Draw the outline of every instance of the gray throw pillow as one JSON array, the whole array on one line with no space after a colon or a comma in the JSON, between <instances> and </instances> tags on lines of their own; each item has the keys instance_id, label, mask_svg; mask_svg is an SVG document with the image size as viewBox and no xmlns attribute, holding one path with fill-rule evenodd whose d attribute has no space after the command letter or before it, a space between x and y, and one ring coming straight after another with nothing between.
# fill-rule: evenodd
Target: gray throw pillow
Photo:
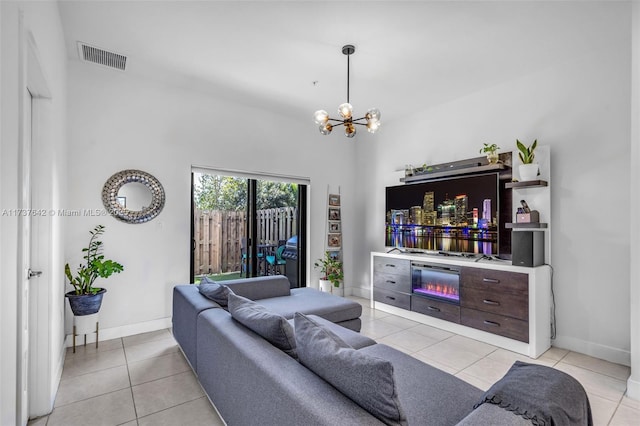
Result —
<instances>
[{"instance_id":1,"label":"gray throw pillow","mask_svg":"<svg viewBox=\"0 0 640 426\"><path fill-rule=\"evenodd\" d=\"M227 286L223 285L211 280L207 277L204 277L198 286L200 293L207 298L217 303L222 307L226 307L228 303L228 295L233 292Z\"/></svg>"},{"instance_id":2,"label":"gray throw pillow","mask_svg":"<svg viewBox=\"0 0 640 426\"><path fill-rule=\"evenodd\" d=\"M297 350L300 362L381 421L388 425L407 425L407 419L398 399L393 370L393 365L388 361L359 352L348 345L335 334L301 313L296 313L294 319Z\"/></svg>"},{"instance_id":3,"label":"gray throw pillow","mask_svg":"<svg viewBox=\"0 0 640 426\"><path fill-rule=\"evenodd\" d=\"M297 360L296 343L292 326L283 316L270 312L265 307L260 305L255 302L231 292L228 298L228 304L229 312L233 318L262 337L275 346Z\"/></svg>"}]
</instances>

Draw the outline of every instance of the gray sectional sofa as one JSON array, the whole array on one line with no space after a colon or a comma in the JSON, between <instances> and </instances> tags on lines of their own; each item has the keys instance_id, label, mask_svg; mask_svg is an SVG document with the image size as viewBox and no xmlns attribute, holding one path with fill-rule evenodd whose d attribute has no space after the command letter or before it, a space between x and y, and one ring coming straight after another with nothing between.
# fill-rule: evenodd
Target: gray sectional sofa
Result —
<instances>
[{"instance_id":1,"label":"gray sectional sofa","mask_svg":"<svg viewBox=\"0 0 640 426\"><path fill-rule=\"evenodd\" d=\"M241 323L220 305L203 296L196 285L182 285L174 287L173 314L173 333L208 396L228 425L376 425L383 424L422 425L524 425L532 423L521 415L514 414L514 408L498 402L481 404L475 411L473 406L482 400L483 392L458 378L426 364L404 353L359 334L361 306L353 301L306 288L289 290L289 284L285 277L266 277L225 282L234 293L252 300L247 302L284 316L293 324L294 312L301 312L308 315L296 315L295 339L298 343L299 359L292 357ZM313 324L326 335L348 347L342 355L349 357L367 357L390 364L392 368L394 401L401 405L404 417L397 422L381 421L379 416L342 392L339 384L326 382L324 373L309 368L299 337L303 332L297 321L302 318ZM356 369L338 367L339 372L333 371L348 387L370 391L377 386L362 386Z\"/></svg>"}]
</instances>

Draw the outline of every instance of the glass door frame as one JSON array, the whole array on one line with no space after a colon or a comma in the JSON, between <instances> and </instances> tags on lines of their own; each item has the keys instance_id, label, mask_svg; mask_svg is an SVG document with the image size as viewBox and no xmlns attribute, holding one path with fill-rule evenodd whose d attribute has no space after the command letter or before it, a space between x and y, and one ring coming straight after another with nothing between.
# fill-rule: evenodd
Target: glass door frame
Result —
<instances>
[{"instance_id":1,"label":"glass door frame","mask_svg":"<svg viewBox=\"0 0 640 426\"><path fill-rule=\"evenodd\" d=\"M190 283L195 282L195 264L194 266L196 244L195 237L195 213L196 209L195 194L195 173L229 176L247 179L247 220L245 229L247 244L247 267L246 272L248 277L259 277L258 239L257 234L257 187L258 181L276 181L298 184L297 200L298 214L296 230L298 238L297 254L298 258L297 265L298 287L307 287L307 262L306 255L307 251L308 215L308 192L311 181L307 178L289 176L262 174L228 170L199 167L193 166L191 173L191 186L190 257Z\"/></svg>"}]
</instances>

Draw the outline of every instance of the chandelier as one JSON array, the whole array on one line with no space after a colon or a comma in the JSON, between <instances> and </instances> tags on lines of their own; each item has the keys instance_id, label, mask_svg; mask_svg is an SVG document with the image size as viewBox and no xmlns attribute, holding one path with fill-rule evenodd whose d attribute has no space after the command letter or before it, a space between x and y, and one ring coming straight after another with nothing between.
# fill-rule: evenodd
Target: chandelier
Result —
<instances>
[{"instance_id":1,"label":"chandelier","mask_svg":"<svg viewBox=\"0 0 640 426\"><path fill-rule=\"evenodd\" d=\"M345 136L352 139L356 133L355 125L359 125L366 126L368 132L374 133L380 128L380 111L375 108L369 109L364 117L353 119L353 107L349 102L350 55L356 51L354 45L345 45L342 49L342 53L347 56L347 102L342 104L337 108L341 119L330 118L328 114L325 110L319 110L315 112L314 117L315 122L319 125L319 130L322 135L329 135L334 127L342 125L345 127Z\"/></svg>"}]
</instances>

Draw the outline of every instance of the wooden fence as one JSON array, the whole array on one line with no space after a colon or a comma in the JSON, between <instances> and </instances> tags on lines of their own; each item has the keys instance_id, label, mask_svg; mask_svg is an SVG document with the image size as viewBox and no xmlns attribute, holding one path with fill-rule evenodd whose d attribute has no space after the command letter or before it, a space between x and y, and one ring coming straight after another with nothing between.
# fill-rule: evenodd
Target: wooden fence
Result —
<instances>
[{"instance_id":1,"label":"wooden fence","mask_svg":"<svg viewBox=\"0 0 640 426\"><path fill-rule=\"evenodd\" d=\"M194 234L195 244L194 271L196 276L206 274L215 274L240 271L242 258L241 253L242 238L246 236L246 211L209 211L195 210ZM257 210L257 232L259 243L274 244L285 241L296 234L297 222L297 208L292 207Z\"/></svg>"}]
</instances>

